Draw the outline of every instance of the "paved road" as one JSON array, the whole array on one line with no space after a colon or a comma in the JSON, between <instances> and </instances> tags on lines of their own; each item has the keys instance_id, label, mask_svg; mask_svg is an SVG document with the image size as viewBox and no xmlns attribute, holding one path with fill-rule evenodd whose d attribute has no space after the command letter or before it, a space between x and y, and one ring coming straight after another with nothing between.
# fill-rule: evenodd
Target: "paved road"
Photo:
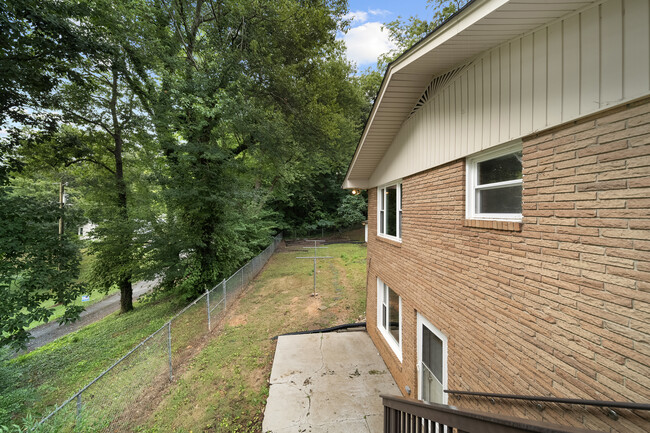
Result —
<instances>
[{"instance_id":1,"label":"paved road","mask_svg":"<svg viewBox=\"0 0 650 433\"><path fill-rule=\"evenodd\" d=\"M81 314L78 321L60 326L57 321L50 322L39 326L31 330L32 338L27 345L27 349L23 353L29 352L53 341L58 338L73 332L98 320L118 310L120 306L120 293L115 293L88 307ZM133 285L133 298L134 300L143 294L151 290L158 281L142 281Z\"/></svg>"}]
</instances>

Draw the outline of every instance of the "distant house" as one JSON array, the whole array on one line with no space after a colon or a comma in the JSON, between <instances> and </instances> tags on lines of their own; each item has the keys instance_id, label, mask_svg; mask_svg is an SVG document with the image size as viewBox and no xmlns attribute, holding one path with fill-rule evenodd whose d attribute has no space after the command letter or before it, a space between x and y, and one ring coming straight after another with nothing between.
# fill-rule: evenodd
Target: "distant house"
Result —
<instances>
[{"instance_id":1,"label":"distant house","mask_svg":"<svg viewBox=\"0 0 650 433\"><path fill-rule=\"evenodd\" d=\"M87 223L83 225L78 228L78 235L80 239L84 239L85 240L90 239L90 234L97 226L97 225L91 222L87 222Z\"/></svg>"},{"instance_id":2,"label":"distant house","mask_svg":"<svg viewBox=\"0 0 650 433\"><path fill-rule=\"evenodd\" d=\"M615 410L582 406L541 405L504 399L460 396L444 390L650 403L650 2L646 0L571 1L475 0L444 24L390 64L342 187L368 190L368 224L367 324L369 333L404 395L455 406L607 431L650 431L650 412Z\"/></svg>"}]
</instances>

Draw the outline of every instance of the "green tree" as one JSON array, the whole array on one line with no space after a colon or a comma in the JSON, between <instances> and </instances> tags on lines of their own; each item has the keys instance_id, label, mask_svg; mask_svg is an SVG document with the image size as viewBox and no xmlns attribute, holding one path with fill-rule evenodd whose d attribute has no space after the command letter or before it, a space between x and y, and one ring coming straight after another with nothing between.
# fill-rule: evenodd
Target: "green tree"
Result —
<instances>
[{"instance_id":1,"label":"green tree","mask_svg":"<svg viewBox=\"0 0 650 433\"><path fill-rule=\"evenodd\" d=\"M143 217L142 213L133 212L134 200L130 200L129 181L126 174L130 163L139 164L139 158L151 140L145 130L147 120L139 106L138 99L125 83L125 65L118 60L116 55L109 52L100 63L96 59L79 62L75 70L82 80L64 82L56 90L51 107L57 110L66 125L48 139L29 143L20 150L33 169L49 167L65 172L72 177L83 192L86 216L97 225L88 249L95 257L91 271L91 283L94 288L107 291L114 286L119 287L121 312L133 310L132 293L132 280L139 269L144 243L140 235L148 219Z\"/></svg>"},{"instance_id":2,"label":"green tree","mask_svg":"<svg viewBox=\"0 0 650 433\"><path fill-rule=\"evenodd\" d=\"M96 287L106 290L116 284L120 291L120 308L123 313L133 309L132 292L132 280L140 262L138 251L142 248L137 221L130 211L131 205L125 164L127 153L137 153L149 139L144 131L145 119L139 114L137 99L125 84L124 77L117 59L113 57L106 60L104 66L86 62L79 72L84 78L84 85L70 83L60 89L56 106L63 114L64 119L77 125L80 131L66 131L63 135L63 143L68 144L72 143L70 157L64 164L69 165L82 163L93 167L85 172L85 177L94 180L86 183L86 196L91 205L87 215L98 226L94 231L90 249L95 258L91 274L92 281ZM57 152L61 154L60 140L56 140ZM95 170L103 172L103 176Z\"/></svg>"},{"instance_id":3,"label":"green tree","mask_svg":"<svg viewBox=\"0 0 650 433\"><path fill-rule=\"evenodd\" d=\"M346 195L337 210L337 212L339 219L339 224L343 227L350 227L361 223L366 220L367 204L367 199L362 195Z\"/></svg>"},{"instance_id":4,"label":"green tree","mask_svg":"<svg viewBox=\"0 0 650 433\"><path fill-rule=\"evenodd\" d=\"M26 165L19 149L20 144L34 143L56 132L59 122L58 113L48 110L55 88L64 81L80 81L73 67L82 59L91 59L102 44L100 39L89 38L80 22L92 12L82 3L50 0L6 0L0 3L0 93L0 129L8 131L0 140L0 258L0 344L10 344L18 347L25 343L29 334L23 328L35 320L45 320L50 317L50 312L41 306L44 301L50 300L67 305L80 294L81 287L76 281L79 266L80 252L74 236L66 232L59 237L58 220L63 217L74 223L75 209L61 210L57 202L57 188L53 189L51 197L30 193L18 187L14 178ZM79 315L79 307L67 306L63 321L71 320Z\"/></svg>"},{"instance_id":5,"label":"green tree","mask_svg":"<svg viewBox=\"0 0 650 433\"><path fill-rule=\"evenodd\" d=\"M246 1L213 3L198 0L160 3L165 15L155 22L165 30L151 29L150 33L168 36L164 43L155 43L159 61L151 67L160 85L152 87L140 76L138 86L150 109L169 172L163 181L168 217L160 229L178 236L170 251L159 249L166 259L165 275L178 281L193 281L194 290L201 290L235 269L280 222L272 220L282 215L282 203L294 202L291 195L299 186L300 180L330 171L333 162L337 172L350 155L357 137L361 97L349 78L351 67L343 60L342 47L334 38L339 23L335 17L343 15L346 6L344 1L309 1L309 9L301 2L290 0L275 2ZM250 230L254 225L265 230ZM247 232L259 237L253 240Z\"/></svg>"},{"instance_id":6,"label":"green tree","mask_svg":"<svg viewBox=\"0 0 650 433\"><path fill-rule=\"evenodd\" d=\"M40 106L66 122L46 136L23 128L23 148L5 153L3 167L26 161L34 170L43 162L72 176L83 191L86 213L100 225L92 249L98 257L94 280L102 285L119 284L128 303L129 283L141 269L134 265L141 258L163 273L168 287L175 286L189 297L225 276L259 251L273 232L305 220L324 224L337 219L337 208L346 193L338 189L368 110L361 79L351 78L352 69L344 58L342 44L335 39L348 4L343 0L309 0L282 0L277 2L184 0L80 0L71 10L45 2L48 20L70 24L71 32L79 30L90 49L83 48L80 55L63 62L69 68L49 88ZM152 194L143 194L149 185L162 200L151 200ZM30 9L39 10L38 2L27 2Z\"/></svg>"},{"instance_id":7,"label":"green tree","mask_svg":"<svg viewBox=\"0 0 650 433\"><path fill-rule=\"evenodd\" d=\"M467 4L470 0L427 0L427 8L432 11L432 17L430 20L422 19L417 16L412 16L405 20L400 17L393 21L383 24L389 33L389 37L395 42L396 48L381 56L378 63L378 68L383 71L390 62L394 60L416 43L433 31L442 24L455 13Z\"/></svg>"},{"instance_id":8,"label":"green tree","mask_svg":"<svg viewBox=\"0 0 650 433\"><path fill-rule=\"evenodd\" d=\"M16 148L24 137L23 133L27 128L32 135L38 132L42 135L54 133L59 125L59 115L49 109L54 90L63 81L81 81L75 70L75 65L82 59L92 59L103 45L101 38L91 38L82 24L85 18L91 14L91 9L82 2L67 2L55 0L5 0L0 3L0 72L0 129L9 132L0 139L0 180L7 181L10 172L21 168L20 159L15 156Z\"/></svg>"},{"instance_id":9,"label":"green tree","mask_svg":"<svg viewBox=\"0 0 650 433\"><path fill-rule=\"evenodd\" d=\"M67 306L61 322L73 321L80 314L82 307L70 305L85 289L77 282L81 257L80 250L76 236L67 231L59 235L59 218L64 216L73 226L79 219L79 213L72 207L60 208L58 201L58 187L49 182L46 194L43 186L30 191L13 181L0 189L0 273L0 346L9 345L17 349L23 347L30 335L25 329L32 321L47 321L52 314L51 310L42 305L49 300Z\"/></svg>"}]
</instances>

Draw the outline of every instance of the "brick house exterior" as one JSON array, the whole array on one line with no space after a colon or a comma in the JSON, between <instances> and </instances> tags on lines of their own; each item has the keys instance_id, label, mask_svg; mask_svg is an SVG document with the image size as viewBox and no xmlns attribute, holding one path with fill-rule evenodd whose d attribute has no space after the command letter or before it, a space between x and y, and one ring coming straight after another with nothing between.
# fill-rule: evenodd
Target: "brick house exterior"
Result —
<instances>
[{"instance_id":1,"label":"brick house exterior","mask_svg":"<svg viewBox=\"0 0 650 433\"><path fill-rule=\"evenodd\" d=\"M523 223L494 227L472 227L465 219L465 161L461 159L403 179L403 232L401 244L375 235L368 239L368 281L367 314L368 331L401 389L417 390L415 326L417 311L425 312L449 340L449 389L622 401L647 402L650 395L650 154L650 97L587 120L524 138L524 172ZM583 425L594 430L647 431L650 421L649 413L621 411L619 421L610 420L601 409L567 411L565 407L551 406L541 411L534 405L504 403L498 408L487 400L450 397L449 404L511 414L569 425ZM377 330L375 281L378 276L401 296L404 338L403 362L399 362ZM368 190L370 233L376 233L376 188Z\"/></svg>"},{"instance_id":2,"label":"brick house exterior","mask_svg":"<svg viewBox=\"0 0 650 433\"><path fill-rule=\"evenodd\" d=\"M650 403L650 93L647 86L612 103L550 121L551 98L547 101L546 124L535 128L534 100L531 127L527 132L522 119L515 133L503 135L504 123L496 122L502 133L489 143L479 143L478 153L462 136L465 125L459 120L458 135L440 133L443 144L435 142L435 130L418 139L418 124L437 122L435 113L450 105L437 105L431 95L444 90L429 84L428 101L423 96L418 104L432 107L418 117L406 112L377 158L368 149L383 135L381 110L395 74L408 70L410 56L422 55L408 52L388 72L343 187L368 189L367 330L404 395L422 399L422 320L440 334L445 389L452 390ZM519 218L474 218L469 211L474 190L468 194L471 159L477 154L514 142L521 147L521 214ZM522 402L448 394L443 401L451 405L602 431L650 432L650 411L616 410L616 417L603 408ZM571 32L571 21L578 14L582 28L588 26L589 15L608 17L614 3L633 9L639 2L592 2L549 22L544 34L550 43L553 26L560 22L564 37ZM475 26L491 14L477 11L493 1L472 3L446 25L453 29L477 16ZM398 228L387 229L388 196L395 181L398 205L394 203ZM514 60L512 46L521 47L521 71L525 70L523 35L520 41L507 41L510 66ZM416 161L397 164L402 154L429 156L428 168ZM457 111L458 119L480 109L477 98ZM442 159L426 149L448 143L451 148ZM518 94L521 115L525 106L523 83ZM512 86L505 100L500 86L501 113L504 100L512 102ZM486 56L502 53L497 62L503 59L503 43ZM485 128L485 115L494 107L483 108L481 128ZM460 82L472 82L471 69L469 78L456 74ZM601 45L601 62L610 55ZM451 98L464 95L462 86ZM546 74L553 74L548 57ZM546 78L547 94L552 83ZM433 44L432 52L443 49ZM426 37L435 42L436 34ZM434 81L437 73L432 62Z\"/></svg>"}]
</instances>

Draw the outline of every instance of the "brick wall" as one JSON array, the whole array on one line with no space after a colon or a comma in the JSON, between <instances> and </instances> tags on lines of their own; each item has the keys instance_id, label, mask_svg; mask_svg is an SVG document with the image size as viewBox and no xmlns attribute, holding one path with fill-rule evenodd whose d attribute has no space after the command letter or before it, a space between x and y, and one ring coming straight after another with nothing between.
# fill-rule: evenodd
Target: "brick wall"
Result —
<instances>
[{"instance_id":1,"label":"brick wall","mask_svg":"<svg viewBox=\"0 0 650 433\"><path fill-rule=\"evenodd\" d=\"M522 226L479 227L465 220L465 163L463 159L403 179L403 235L401 244L377 237L376 188L369 191L368 291L367 308L368 331L403 393L406 385L417 398L416 341L416 319L418 311L448 337L449 389L650 403L650 98L523 139L524 203ZM619 421L607 417L604 409L531 404L450 397L448 404L606 431L650 431L650 413L617 410ZM376 328L376 280L378 276L402 297L403 333L403 363L399 362Z\"/></svg>"}]
</instances>

